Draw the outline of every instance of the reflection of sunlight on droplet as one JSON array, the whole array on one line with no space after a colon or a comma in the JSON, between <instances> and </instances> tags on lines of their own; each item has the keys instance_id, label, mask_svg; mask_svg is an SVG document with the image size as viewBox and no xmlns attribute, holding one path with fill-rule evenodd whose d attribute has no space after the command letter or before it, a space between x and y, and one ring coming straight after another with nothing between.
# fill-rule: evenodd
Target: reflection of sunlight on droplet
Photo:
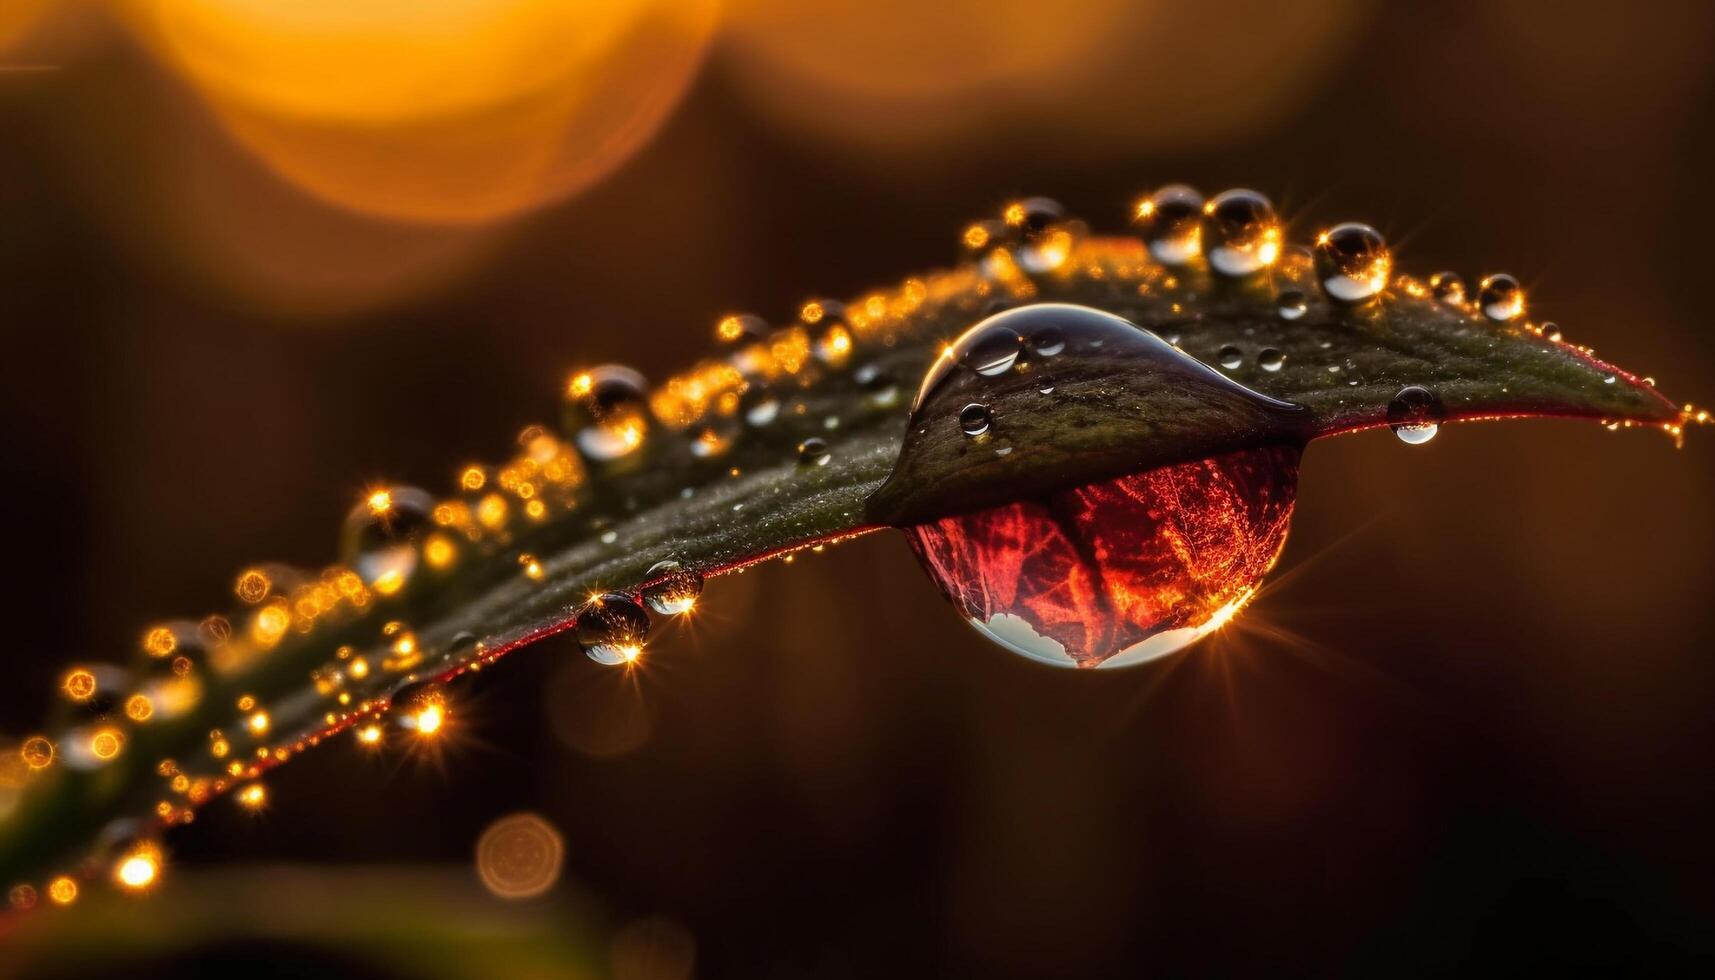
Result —
<instances>
[{"instance_id":1,"label":"reflection of sunlight on droplet","mask_svg":"<svg viewBox=\"0 0 1715 980\"><path fill-rule=\"evenodd\" d=\"M490 825L481 835L476 846L476 870L485 887L498 898L521 899L540 895L554 885L560 874L564 851L562 838L555 828L538 815L531 813L518 813L501 818Z\"/></svg>"},{"instance_id":2,"label":"reflection of sunlight on droplet","mask_svg":"<svg viewBox=\"0 0 1715 980\"><path fill-rule=\"evenodd\" d=\"M616 980L687 980L692 976L696 953L696 941L684 927L668 919L651 916L629 924L614 937L611 953L612 977Z\"/></svg>"},{"instance_id":3,"label":"reflection of sunlight on droplet","mask_svg":"<svg viewBox=\"0 0 1715 980\"><path fill-rule=\"evenodd\" d=\"M363 213L434 223L476 223L516 213L574 192L606 174L648 140L693 77L714 22L714 0L624 0L571 4L549 0L301 0L286 5L262 0L138 0L129 7L132 21L152 52L187 78L235 138L281 176L324 199Z\"/></svg>"}]
</instances>

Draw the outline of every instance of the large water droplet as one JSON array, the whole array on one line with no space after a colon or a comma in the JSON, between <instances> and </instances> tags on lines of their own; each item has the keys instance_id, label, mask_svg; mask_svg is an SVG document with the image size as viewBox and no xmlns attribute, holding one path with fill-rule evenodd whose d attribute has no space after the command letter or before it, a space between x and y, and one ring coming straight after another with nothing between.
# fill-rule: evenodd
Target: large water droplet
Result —
<instances>
[{"instance_id":1,"label":"large water droplet","mask_svg":"<svg viewBox=\"0 0 1715 980\"><path fill-rule=\"evenodd\" d=\"M1201 252L1203 198L1195 189L1183 184L1171 184L1160 188L1136 206L1134 218L1151 257L1161 264L1173 267L1182 266L1194 260Z\"/></svg>"},{"instance_id":2,"label":"large water droplet","mask_svg":"<svg viewBox=\"0 0 1715 980\"><path fill-rule=\"evenodd\" d=\"M365 584L385 594L397 593L418 566L417 538L431 525L435 499L423 489L406 486L392 486L373 490L355 505L346 518L341 535L341 560L358 574Z\"/></svg>"},{"instance_id":3,"label":"large water droplet","mask_svg":"<svg viewBox=\"0 0 1715 980\"><path fill-rule=\"evenodd\" d=\"M609 462L626 456L641 446L647 431L646 382L638 372L624 366L606 365L575 375L568 384L562 406L562 417L565 430L583 455L593 462Z\"/></svg>"},{"instance_id":4,"label":"large water droplet","mask_svg":"<svg viewBox=\"0 0 1715 980\"><path fill-rule=\"evenodd\" d=\"M576 638L587 656L604 666L634 662L640 656L649 631L648 615L636 600L626 593L610 592L594 598L579 611L575 627Z\"/></svg>"},{"instance_id":5,"label":"large water droplet","mask_svg":"<svg viewBox=\"0 0 1715 980\"><path fill-rule=\"evenodd\" d=\"M1401 441L1414 445L1423 444L1435 437L1446 413L1438 396L1428 388L1412 384L1401 389L1388 406L1387 413L1388 421L1393 432Z\"/></svg>"},{"instance_id":6,"label":"large water droplet","mask_svg":"<svg viewBox=\"0 0 1715 980\"><path fill-rule=\"evenodd\" d=\"M661 615L677 615L690 611L700 596L704 585L704 576L696 570L673 560L665 560L657 563L648 570L646 577L651 583L642 589L642 598L652 610Z\"/></svg>"},{"instance_id":7,"label":"large water droplet","mask_svg":"<svg viewBox=\"0 0 1715 980\"><path fill-rule=\"evenodd\" d=\"M1253 594L1284 545L1296 490L1298 450L1271 446L1172 466L913 527L908 534L925 569L973 625L1003 647L1026 657L1061 666L1096 667L1138 664L1177 651L1229 621Z\"/></svg>"},{"instance_id":8,"label":"large water droplet","mask_svg":"<svg viewBox=\"0 0 1715 980\"><path fill-rule=\"evenodd\" d=\"M1316 267L1323 290L1331 298L1339 302L1352 304L1364 302L1378 295L1388 285L1392 268L1392 258L1384 238L1370 226L1356 222L1337 225L1318 236L1316 246Z\"/></svg>"},{"instance_id":9,"label":"large water droplet","mask_svg":"<svg viewBox=\"0 0 1715 980\"><path fill-rule=\"evenodd\" d=\"M1211 268L1220 275L1235 278L1249 276L1271 266L1279 257L1284 233L1271 203L1263 194L1247 189L1234 189L1223 192L1205 204L1202 246Z\"/></svg>"},{"instance_id":10,"label":"large water droplet","mask_svg":"<svg viewBox=\"0 0 1715 980\"><path fill-rule=\"evenodd\" d=\"M1526 305L1523 287L1514 276L1502 273L1489 276L1483 279L1479 286L1477 303L1484 316L1494 322L1507 322L1518 318L1524 313Z\"/></svg>"}]
</instances>

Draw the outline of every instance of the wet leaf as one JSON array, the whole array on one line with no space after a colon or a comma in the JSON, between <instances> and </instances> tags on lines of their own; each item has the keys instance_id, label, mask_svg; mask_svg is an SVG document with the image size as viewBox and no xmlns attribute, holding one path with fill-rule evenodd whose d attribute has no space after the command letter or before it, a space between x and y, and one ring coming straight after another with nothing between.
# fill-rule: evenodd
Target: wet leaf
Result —
<instances>
[{"instance_id":1,"label":"wet leaf","mask_svg":"<svg viewBox=\"0 0 1715 980\"><path fill-rule=\"evenodd\" d=\"M838 305L814 304L801 323L762 337L733 326L734 346L647 394L649 413L621 399L601 408L625 419L608 456L575 461L565 440L527 429L517 458L472 477L436 507L428 538L413 537L399 579L313 605L346 579L333 572L288 589L279 583L231 615L232 635L215 638L196 706L177 719L122 724L126 745L116 760L82 770L57 763L30 774L0 833L0 881L36 881L157 830L161 825L321 741L374 719L404 687L446 681L539 637L570 628L592 594L638 591L664 559L706 575L886 524L905 525L1210 456L1389 424L1389 407L1408 385L1428 389L1446 421L1528 415L1575 416L1678 429L1683 413L1642 381L1521 320L1491 323L1473 305L1442 302L1419 280L1394 278L1379 298L1357 306L1327 300L1309 255L1288 250L1275 266L1245 280L1217 280L1199 260L1174 270L1155 262L1137 238L1074 240L1065 229L1060 251L980 250L976 260ZM957 414L968 405L929 398L907 425L913 394L946 345L993 314L1033 303L1076 304L1137 325L1129 343L1153 356L1061 358L1027 352L1028 371L961 381L996 420L977 453ZM175 789L161 762L171 759L190 790ZM239 699L252 697L267 723L258 729ZM434 534L447 546L438 559L430 550Z\"/></svg>"}]
</instances>

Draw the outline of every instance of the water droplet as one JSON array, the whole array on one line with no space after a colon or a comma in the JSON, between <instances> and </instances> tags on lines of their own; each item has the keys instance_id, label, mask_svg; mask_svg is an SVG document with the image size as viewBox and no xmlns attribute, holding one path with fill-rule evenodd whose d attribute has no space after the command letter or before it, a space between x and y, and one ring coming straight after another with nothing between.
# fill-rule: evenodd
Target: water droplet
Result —
<instances>
[{"instance_id":1,"label":"water droplet","mask_svg":"<svg viewBox=\"0 0 1715 980\"><path fill-rule=\"evenodd\" d=\"M1278 348L1266 347L1259 351L1257 361L1259 367L1268 372L1278 372L1284 367L1285 355Z\"/></svg>"},{"instance_id":2,"label":"water droplet","mask_svg":"<svg viewBox=\"0 0 1715 980\"><path fill-rule=\"evenodd\" d=\"M1202 221L1204 201L1197 191L1185 184L1171 184L1160 188L1135 207L1134 218L1151 257L1157 262L1170 267L1182 266L1194 260L1201 252Z\"/></svg>"},{"instance_id":3,"label":"water droplet","mask_svg":"<svg viewBox=\"0 0 1715 980\"><path fill-rule=\"evenodd\" d=\"M771 389L759 382L751 382L739 397L739 413L746 424L759 428L765 427L773 423L780 413L780 402Z\"/></svg>"},{"instance_id":4,"label":"water droplet","mask_svg":"<svg viewBox=\"0 0 1715 980\"><path fill-rule=\"evenodd\" d=\"M696 570L673 560L664 560L651 567L645 577L653 583L643 587L642 597L651 610L662 615L677 615L690 611L700 596L704 585L704 576Z\"/></svg>"},{"instance_id":5,"label":"water droplet","mask_svg":"<svg viewBox=\"0 0 1715 980\"><path fill-rule=\"evenodd\" d=\"M1250 598L1284 545L1296 490L1298 449L1272 446L1176 465L912 527L907 533L927 572L974 626L1005 649L1058 666L1124 666L1176 652L1228 622Z\"/></svg>"},{"instance_id":6,"label":"water droplet","mask_svg":"<svg viewBox=\"0 0 1715 980\"><path fill-rule=\"evenodd\" d=\"M959 415L959 426L966 436L973 437L981 436L989 431L992 421L992 416L989 408L985 405L978 403L974 403L964 406Z\"/></svg>"},{"instance_id":7,"label":"water droplet","mask_svg":"<svg viewBox=\"0 0 1715 980\"><path fill-rule=\"evenodd\" d=\"M386 594L397 592L411 576L418 563L417 539L431 524L435 503L432 496L419 488L403 486L374 489L355 505L346 518L341 535L341 561L356 572L366 585Z\"/></svg>"},{"instance_id":8,"label":"water droplet","mask_svg":"<svg viewBox=\"0 0 1715 980\"><path fill-rule=\"evenodd\" d=\"M434 680L425 680L406 685L395 692L390 699L388 718L398 728L419 736L435 736L441 732L447 722L449 699L444 685Z\"/></svg>"},{"instance_id":9,"label":"water droplet","mask_svg":"<svg viewBox=\"0 0 1715 980\"><path fill-rule=\"evenodd\" d=\"M1239 368L1243 362L1242 352L1237 346L1228 344L1221 347L1217 353L1217 362L1222 368L1230 370Z\"/></svg>"},{"instance_id":10,"label":"water droplet","mask_svg":"<svg viewBox=\"0 0 1715 980\"><path fill-rule=\"evenodd\" d=\"M831 453L825 440L819 437L811 437L802 441L797 447L798 461L799 465L812 467L825 465L831 460Z\"/></svg>"},{"instance_id":11,"label":"water droplet","mask_svg":"<svg viewBox=\"0 0 1715 980\"><path fill-rule=\"evenodd\" d=\"M1308 302L1303 292L1296 290L1288 290L1280 293L1276 302L1277 315L1282 319L1288 321L1296 321L1305 316L1308 310Z\"/></svg>"},{"instance_id":12,"label":"water droplet","mask_svg":"<svg viewBox=\"0 0 1715 980\"><path fill-rule=\"evenodd\" d=\"M1022 340L1016 332L1003 325L997 325L985 329L974 336L964 348L963 362L979 375L991 377L1003 374L1015 367L1022 350Z\"/></svg>"},{"instance_id":13,"label":"water droplet","mask_svg":"<svg viewBox=\"0 0 1715 980\"><path fill-rule=\"evenodd\" d=\"M1384 238L1370 226L1356 222L1337 225L1318 236L1316 246L1316 267L1323 290L1330 298L1343 303L1361 303L1374 297L1386 288L1391 276L1392 257Z\"/></svg>"},{"instance_id":14,"label":"water droplet","mask_svg":"<svg viewBox=\"0 0 1715 980\"><path fill-rule=\"evenodd\" d=\"M813 348L815 355L820 362L834 368L842 367L850 357L854 341L847 316L847 309L844 303L829 299L818 299L806 303L801 310L801 316L805 324L815 330Z\"/></svg>"},{"instance_id":15,"label":"water droplet","mask_svg":"<svg viewBox=\"0 0 1715 980\"><path fill-rule=\"evenodd\" d=\"M616 365L606 365L574 375L568 384L562 406L563 425L580 452L593 462L608 462L625 457L641 446L647 431L646 383L641 375L632 369Z\"/></svg>"},{"instance_id":16,"label":"water droplet","mask_svg":"<svg viewBox=\"0 0 1715 980\"><path fill-rule=\"evenodd\" d=\"M1561 342L1563 339L1563 334L1561 329L1558 324L1552 321L1548 321L1541 324L1540 329L1540 333L1544 338L1554 342Z\"/></svg>"},{"instance_id":17,"label":"water droplet","mask_svg":"<svg viewBox=\"0 0 1715 980\"><path fill-rule=\"evenodd\" d=\"M1414 445L1426 443L1437 434L1439 426L1445 417L1444 409L1438 396L1428 388L1412 384L1401 389L1387 407L1387 416L1391 429L1401 441Z\"/></svg>"},{"instance_id":18,"label":"water droplet","mask_svg":"<svg viewBox=\"0 0 1715 980\"><path fill-rule=\"evenodd\" d=\"M1611 385L1617 383L1617 375L1610 373L1608 373L1603 375L1602 379L1603 383Z\"/></svg>"},{"instance_id":19,"label":"water droplet","mask_svg":"<svg viewBox=\"0 0 1715 980\"><path fill-rule=\"evenodd\" d=\"M1203 249L1211 268L1220 275L1235 278L1249 276L1270 266L1278 259L1282 243L1282 229L1272 205L1264 195L1248 189L1234 189L1223 192L1204 205Z\"/></svg>"},{"instance_id":20,"label":"water droplet","mask_svg":"<svg viewBox=\"0 0 1715 980\"><path fill-rule=\"evenodd\" d=\"M1484 316L1494 322L1506 322L1521 317L1526 307L1524 290L1515 277L1502 273L1486 277L1480 282L1477 303Z\"/></svg>"},{"instance_id":21,"label":"water droplet","mask_svg":"<svg viewBox=\"0 0 1715 980\"><path fill-rule=\"evenodd\" d=\"M1463 305L1467 296L1467 288L1464 278L1452 270L1434 273L1429 279L1429 286L1435 298L1450 305Z\"/></svg>"},{"instance_id":22,"label":"water droplet","mask_svg":"<svg viewBox=\"0 0 1715 980\"><path fill-rule=\"evenodd\" d=\"M594 598L579 611L575 627L576 638L587 656L604 666L634 662L640 655L649 631L648 615L634 598L625 593L609 592Z\"/></svg>"},{"instance_id":23,"label":"water droplet","mask_svg":"<svg viewBox=\"0 0 1715 980\"><path fill-rule=\"evenodd\" d=\"M741 433L742 425L739 415L726 415L716 411L711 411L705 415L702 423L694 429L690 444L692 455L702 459L714 458L728 452Z\"/></svg>"},{"instance_id":24,"label":"water droplet","mask_svg":"<svg viewBox=\"0 0 1715 980\"><path fill-rule=\"evenodd\" d=\"M1037 379L1036 385L1039 392L1044 395L1048 395L1053 393L1056 387L1056 381L1054 377L1050 375L1040 375Z\"/></svg>"}]
</instances>

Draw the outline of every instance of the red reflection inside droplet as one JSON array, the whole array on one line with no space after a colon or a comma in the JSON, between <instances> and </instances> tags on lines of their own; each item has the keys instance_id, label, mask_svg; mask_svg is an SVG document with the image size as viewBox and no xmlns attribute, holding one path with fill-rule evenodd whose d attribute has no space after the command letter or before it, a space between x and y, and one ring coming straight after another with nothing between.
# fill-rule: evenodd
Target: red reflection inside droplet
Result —
<instances>
[{"instance_id":1,"label":"red reflection inside droplet","mask_svg":"<svg viewBox=\"0 0 1715 980\"><path fill-rule=\"evenodd\" d=\"M972 624L1007 648L1035 659L1066 666L1095 667L1138 663L1176 651L1227 622L1251 596L1284 547L1296 490L1299 449L1270 446L1171 466L910 528L907 533L924 567Z\"/></svg>"}]
</instances>

